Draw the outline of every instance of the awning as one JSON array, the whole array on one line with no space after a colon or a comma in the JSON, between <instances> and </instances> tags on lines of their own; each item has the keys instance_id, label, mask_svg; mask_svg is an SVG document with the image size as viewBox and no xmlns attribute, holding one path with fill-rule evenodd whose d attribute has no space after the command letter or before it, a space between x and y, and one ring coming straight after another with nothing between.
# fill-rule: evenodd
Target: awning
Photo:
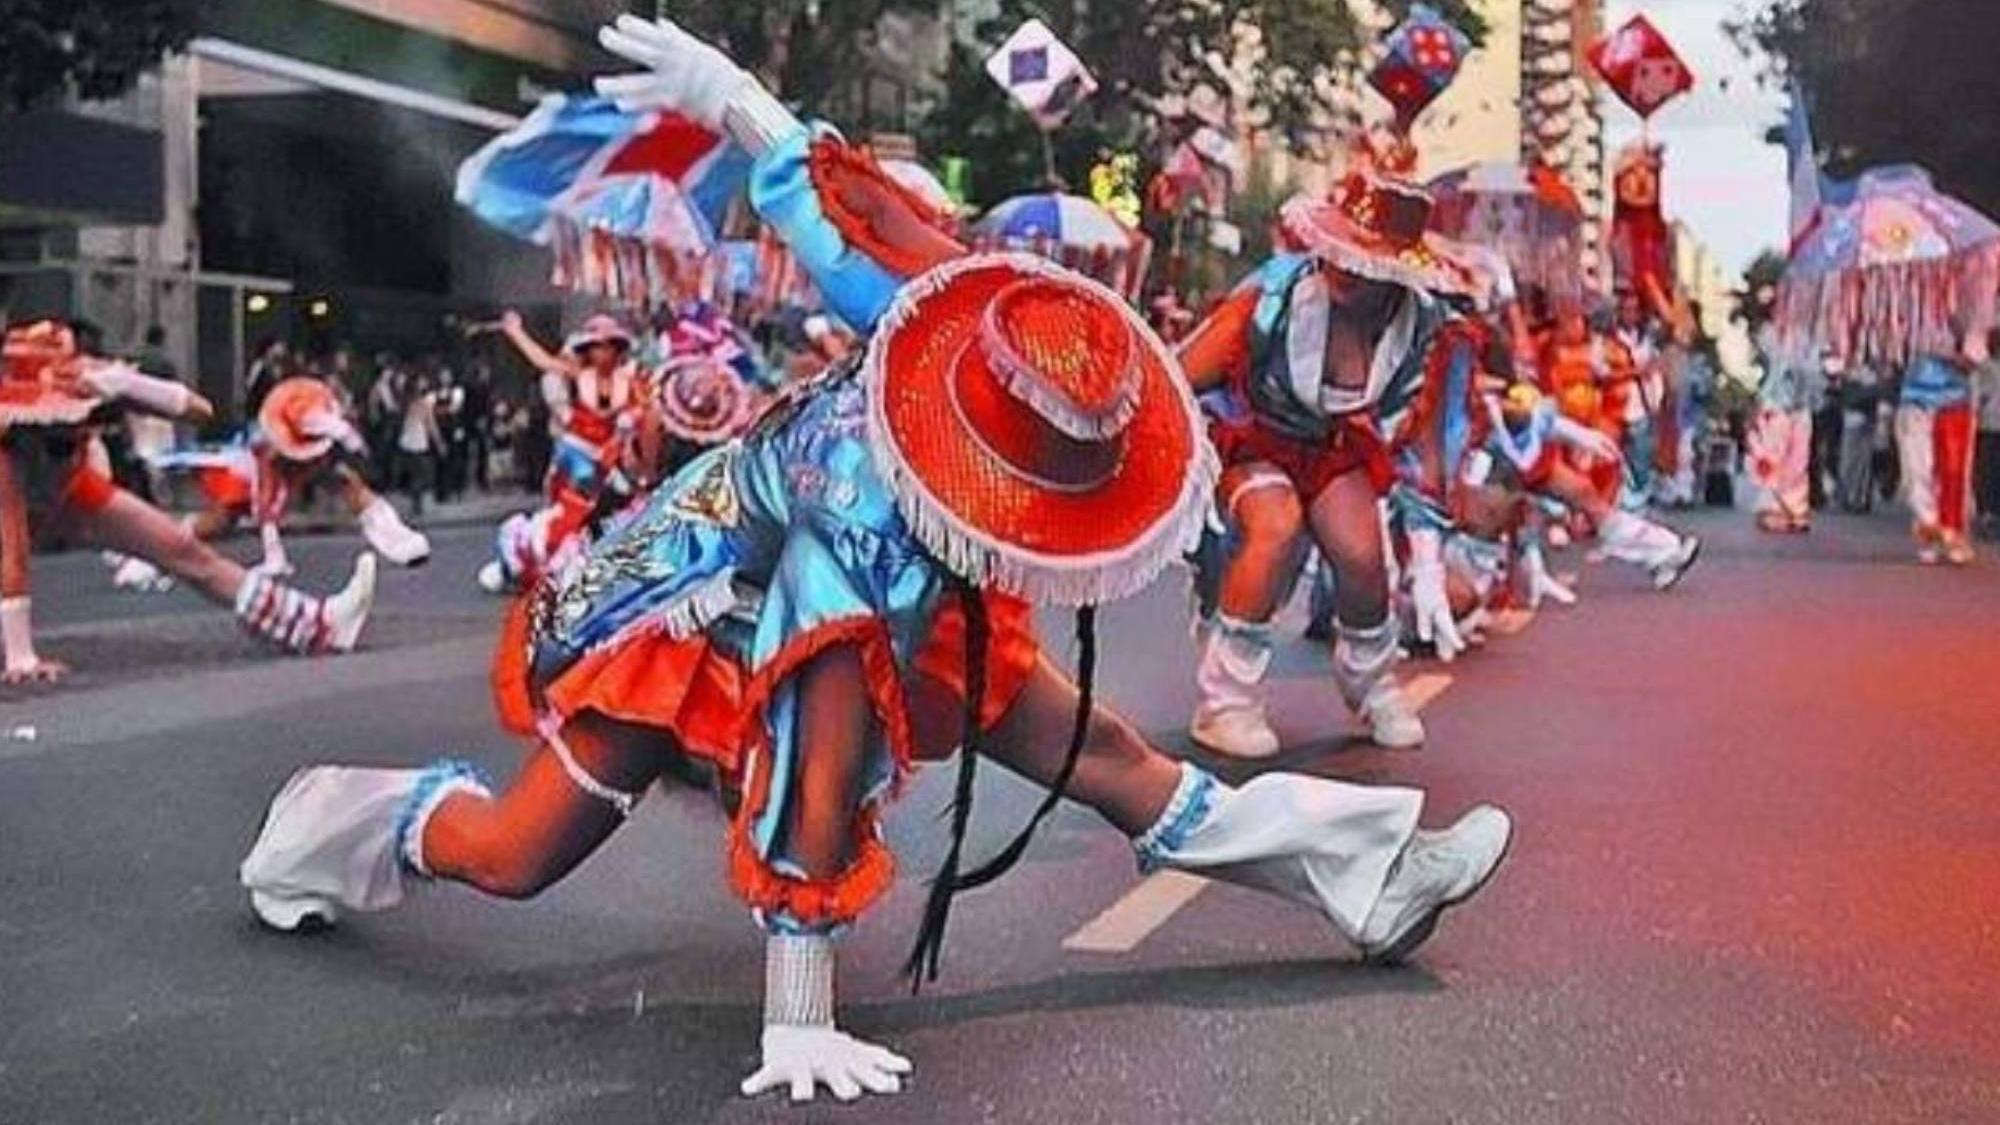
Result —
<instances>
[{"instance_id":1,"label":"awning","mask_svg":"<svg viewBox=\"0 0 2000 1125\"><path fill-rule=\"evenodd\" d=\"M0 118L0 224L90 223L128 225L155 225L163 219L163 145L159 132L51 108Z\"/></svg>"}]
</instances>

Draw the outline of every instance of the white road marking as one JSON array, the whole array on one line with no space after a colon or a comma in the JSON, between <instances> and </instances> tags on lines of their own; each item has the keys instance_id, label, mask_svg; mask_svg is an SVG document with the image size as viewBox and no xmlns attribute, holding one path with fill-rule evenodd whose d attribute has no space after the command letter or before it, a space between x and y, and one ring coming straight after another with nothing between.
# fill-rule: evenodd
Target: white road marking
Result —
<instances>
[{"instance_id":1,"label":"white road marking","mask_svg":"<svg viewBox=\"0 0 2000 1125\"><path fill-rule=\"evenodd\" d=\"M1206 879L1179 871L1165 870L1147 877L1110 907L1063 941L1064 950L1098 953L1125 953L1134 948L1182 907L1195 898L1209 884Z\"/></svg>"},{"instance_id":2,"label":"white road marking","mask_svg":"<svg viewBox=\"0 0 2000 1125\"><path fill-rule=\"evenodd\" d=\"M1129 953L1210 885L1207 879L1180 871L1162 870L1143 879L1118 900L1063 941L1064 950L1093 953ZM1454 681L1451 675L1439 672L1424 672L1408 679L1403 689L1412 706L1420 711L1440 697Z\"/></svg>"}]
</instances>

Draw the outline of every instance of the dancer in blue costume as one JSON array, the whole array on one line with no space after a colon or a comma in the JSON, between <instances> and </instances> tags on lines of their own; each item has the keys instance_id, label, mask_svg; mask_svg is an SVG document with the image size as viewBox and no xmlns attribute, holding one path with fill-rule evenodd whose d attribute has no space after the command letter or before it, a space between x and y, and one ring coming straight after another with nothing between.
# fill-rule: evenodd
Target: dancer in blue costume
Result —
<instances>
[{"instance_id":1,"label":"dancer in blue costume","mask_svg":"<svg viewBox=\"0 0 2000 1125\"><path fill-rule=\"evenodd\" d=\"M673 109L728 134L757 157L752 201L812 274L836 313L870 337L863 355L790 392L746 439L698 458L655 492L643 509L533 591L503 640L498 669L506 716L539 740L513 784L495 796L461 764L415 769L307 768L280 791L241 873L258 916L279 929L398 903L412 879L449 878L504 896L529 896L568 872L613 831L664 767L679 757L706 760L736 797L730 876L767 935L764 1058L743 1093L782 1089L804 1101L823 1085L841 1099L898 1091L910 1062L836 1028L833 938L886 889L894 864L877 828L881 802L915 763L963 748L952 847L934 886L911 971L933 974L951 894L989 881L1017 859L1028 834L980 870L958 871L974 764L985 756L1051 789L1037 820L1064 794L1094 809L1132 839L1143 868L1174 867L1270 891L1321 912L1368 957L1395 961L1425 940L1442 910L1471 896L1498 867L1512 830L1504 812L1482 805L1440 833L1417 830L1421 793L1273 773L1236 788L1158 753L1118 716L1090 702L1090 606L1140 589L1182 550L1201 521L1214 470L1192 402L1167 350L1115 294L1061 267L1020 255L970 255L930 223L927 208L829 130L803 126L742 69L671 24L624 18L602 41L648 71L601 82L603 92L639 109ZM1081 689L1040 655L1027 621L1031 601L1079 607Z\"/></svg>"}]
</instances>

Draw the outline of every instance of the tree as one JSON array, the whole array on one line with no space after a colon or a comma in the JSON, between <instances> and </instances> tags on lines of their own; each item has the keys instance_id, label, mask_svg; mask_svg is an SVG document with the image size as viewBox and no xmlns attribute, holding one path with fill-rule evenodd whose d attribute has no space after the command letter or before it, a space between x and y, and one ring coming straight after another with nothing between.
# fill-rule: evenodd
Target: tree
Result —
<instances>
[{"instance_id":1,"label":"tree","mask_svg":"<svg viewBox=\"0 0 2000 1125\"><path fill-rule=\"evenodd\" d=\"M1930 168L1941 186L1993 214L2000 214L2000 163L1992 159L1993 138L2000 135L2000 99L1991 93L1992 45L2000 40L2000 5L1988 0L1927 0L1922 5L1900 0L1761 0L1759 7L1730 29L1743 51L1765 56L1767 82L1795 81L1808 98L1817 142L1827 150L1830 174L1848 177L1871 165L1912 161Z\"/></svg>"},{"instance_id":2,"label":"tree","mask_svg":"<svg viewBox=\"0 0 2000 1125\"><path fill-rule=\"evenodd\" d=\"M772 91L812 113L819 111L836 92L857 75L854 65L857 47L873 35L883 16L895 12L936 14L937 0L741 0L653 0L654 14L671 18L695 34L720 46L738 63L758 75Z\"/></svg>"},{"instance_id":3,"label":"tree","mask_svg":"<svg viewBox=\"0 0 2000 1125\"><path fill-rule=\"evenodd\" d=\"M1165 107L1202 85L1235 94L1259 126L1276 131L1296 147L1309 148L1329 129L1340 86L1352 86L1372 32L1357 21L1348 0L1002 0L997 16L977 28L977 45L955 45L946 76L945 96L921 130L929 152L962 154L973 160L973 197L983 204L1040 185L1044 177L1041 138L1033 124L983 72L984 57L1026 18L1040 17L1080 55L1101 87L1053 136L1057 170L1074 185L1103 148L1157 155L1166 132ZM1488 29L1469 0L1448 0L1434 5L1480 43ZM1392 19L1406 14L1412 0L1391 0L1383 5Z\"/></svg>"},{"instance_id":4,"label":"tree","mask_svg":"<svg viewBox=\"0 0 2000 1125\"><path fill-rule=\"evenodd\" d=\"M144 73L157 65L165 53L183 46L195 29L195 0L0 0L0 113L22 110L73 95L90 100L120 96Z\"/></svg>"}]
</instances>

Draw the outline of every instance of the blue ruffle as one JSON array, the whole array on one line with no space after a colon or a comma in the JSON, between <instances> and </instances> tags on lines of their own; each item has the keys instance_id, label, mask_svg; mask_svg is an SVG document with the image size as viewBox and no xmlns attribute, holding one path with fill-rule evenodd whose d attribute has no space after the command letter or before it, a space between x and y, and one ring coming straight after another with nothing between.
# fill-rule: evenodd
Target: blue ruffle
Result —
<instances>
[{"instance_id":1,"label":"blue ruffle","mask_svg":"<svg viewBox=\"0 0 2000 1125\"><path fill-rule=\"evenodd\" d=\"M428 805L443 786L456 781L465 780L490 789L483 776L474 765L464 759L442 759L424 768L420 773L415 785L398 809L395 826L396 856L404 869L413 874L421 874L410 867L407 858L411 853L410 838L418 813Z\"/></svg>"},{"instance_id":2,"label":"blue ruffle","mask_svg":"<svg viewBox=\"0 0 2000 1125\"><path fill-rule=\"evenodd\" d=\"M1184 762L1182 780L1168 806L1154 827L1133 842L1141 874L1149 874L1166 864L1182 847L1190 834L1208 818L1214 804L1219 783L1213 774Z\"/></svg>"}]
</instances>

